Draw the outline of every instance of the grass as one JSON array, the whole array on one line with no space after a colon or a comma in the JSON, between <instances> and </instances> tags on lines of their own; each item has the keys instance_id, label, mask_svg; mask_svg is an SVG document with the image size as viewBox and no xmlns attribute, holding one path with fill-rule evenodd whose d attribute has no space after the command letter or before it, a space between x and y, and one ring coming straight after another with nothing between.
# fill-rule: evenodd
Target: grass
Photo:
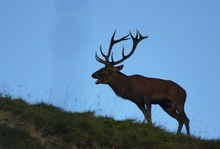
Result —
<instances>
[{"instance_id":1,"label":"grass","mask_svg":"<svg viewBox=\"0 0 220 149\"><path fill-rule=\"evenodd\" d=\"M11 149L19 148L26 149L24 148L41 149L41 148L43 149L43 146L41 144L37 139L32 137L28 132L20 130L15 128L11 128L5 125L2 125L1 123L0 128L0 148L4 148Z\"/></svg>"},{"instance_id":2,"label":"grass","mask_svg":"<svg viewBox=\"0 0 220 149\"><path fill-rule=\"evenodd\" d=\"M31 105L21 99L12 99L9 97L0 97L0 149L3 148L35 148L39 149L48 148L54 149L59 148L103 148L105 149L116 148L136 149L134 148L143 149L184 149L195 148L199 149L220 148L220 140L205 140L194 137L188 137L184 135L177 136L159 127L155 127L132 120L117 121L110 117L96 116L91 111L80 113L75 113L67 112L59 108L44 103L40 103L33 105Z\"/></svg>"}]
</instances>

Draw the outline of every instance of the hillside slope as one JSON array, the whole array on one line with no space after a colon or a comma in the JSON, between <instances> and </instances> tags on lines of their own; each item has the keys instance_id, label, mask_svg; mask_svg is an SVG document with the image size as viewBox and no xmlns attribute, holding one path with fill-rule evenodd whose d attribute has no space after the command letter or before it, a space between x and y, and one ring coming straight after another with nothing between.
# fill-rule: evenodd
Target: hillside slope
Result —
<instances>
[{"instance_id":1,"label":"hillside slope","mask_svg":"<svg viewBox=\"0 0 220 149\"><path fill-rule=\"evenodd\" d=\"M56 149L63 148L67 149L90 148L102 148L106 149L115 148L123 148L130 149L128 148L158 149L162 148L173 149L180 148L184 149L195 148L199 149L220 148L220 140L204 140L192 137L188 137L184 135L179 136L165 131L158 127L153 127L146 124L138 123L133 120L117 121L108 117L96 117L93 112L76 113L66 112L54 106L42 103L31 105L20 99L15 100L10 98L0 97L0 149L8 148L7 149L13 148L22 149L28 148L37 149Z\"/></svg>"}]
</instances>

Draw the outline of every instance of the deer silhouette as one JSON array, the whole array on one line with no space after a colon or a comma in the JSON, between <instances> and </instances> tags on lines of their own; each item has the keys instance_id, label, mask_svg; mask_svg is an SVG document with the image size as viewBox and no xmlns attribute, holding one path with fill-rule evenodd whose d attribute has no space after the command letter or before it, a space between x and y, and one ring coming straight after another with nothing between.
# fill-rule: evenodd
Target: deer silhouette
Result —
<instances>
[{"instance_id":1,"label":"deer silhouette","mask_svg":"<svg viewBox=\"0 0 220 149\"><path fill-rule=\"evenodd\" d=\"M143 113L148 123L152 125L151 114L151 104L158 104L165 112L178 121L179 127L178 125L177 135L181 132L183 124L185 124L187 135L190 135L189 120L185 113L184 109L184 105L186 100L186 92L181 86L174 82L169 80L161 80L163 79L145 77L140 75L134 75L128 76L120 72L123 68L123 65L115 66L122 62L130 57L134 52L139 42L149 37L147 36L142 36L138 30L137 30L135 38L131 32L127 35L117 40L114 39L116 32L116 30L111 39L109 48L107 54L104 54L102 50L102 46L100 46L100 52L104 59L101 59L96 53L95 57L97 61L105 65L104 67L97 71L92 74L92 78L97 79L96 84L108 84L112 88L116 95L129 100L136 104ZM115 44L125 40L129 40L131 37L133 44L131 51L126 55L125 55L123 46L122 50L122 59L114 62L112 49Z\"/></svg>"}]
</instances>

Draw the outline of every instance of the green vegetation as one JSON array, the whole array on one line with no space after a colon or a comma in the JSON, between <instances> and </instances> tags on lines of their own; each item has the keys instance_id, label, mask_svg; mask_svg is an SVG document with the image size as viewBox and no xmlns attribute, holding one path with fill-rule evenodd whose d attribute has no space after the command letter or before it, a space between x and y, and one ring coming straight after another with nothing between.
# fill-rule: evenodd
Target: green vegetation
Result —
<instances>
[{"instance_id":1,"label":"green vegetation","mask_svg":"<svg viewBox=\"0 0 220 149\"><path fill-rule=\"evenodd\" d=\"M102 148L106 149L117 148L135 149L133 148L144 149L184 149L195 148L200 149L220 148L220 140L204 140L193 137L188 137L184 135L177 136L164 130L159 127L153 127L147 124L139 123L133 120L117 121L108 117L94 116L93 112L76 113L66 112L59 108L43 103L31 105L20 99L12 99L8 97L0 97L0 148L8 148L6 149L15 148L34 148L38 149L49 148L53 149L60 148L68 149L69 148Z\"/></svg>"}]
</instances>

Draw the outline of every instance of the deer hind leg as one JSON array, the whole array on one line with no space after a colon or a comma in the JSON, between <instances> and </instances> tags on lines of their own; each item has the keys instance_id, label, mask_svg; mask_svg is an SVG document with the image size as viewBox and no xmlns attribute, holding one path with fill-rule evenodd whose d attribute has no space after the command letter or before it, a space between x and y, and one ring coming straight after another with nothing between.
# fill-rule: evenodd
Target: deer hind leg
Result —
<instances>
[{"instance_id":1,"label":"deer hind leg","mask_svg":"<svg viewBox=\"0 0 220 149\"><path fill-rule=\"evenodd\" d=\"M177 120L179 125L178 127L177 134L180 134L181 131L183 126L183 120L179 114L177 112L175 108L170 101L167 101L159 104L164 111L172 117Z\"/></svg>"},{"instance_id":2,"label":"deer hind leg","mask_svg":"<svg viewBox=\"0 0 220 149\"><path fill-rule=\"evenodd\" d=\"M177 110L180 116L181 116L186 127L187 135L190 136L190 129L189 124L189 120L185 113L184 108L184 106L177 106Z\"/></svg>"},{"instance_id":3,"label":"deer hind leg","mask_svg":"<svg viewBox=\"0 0 220 149\"><path fill-rule=\"evenodd\" d=\"M137 104L138 108L141 110L145 117L145 118L150 125L152 125L151 112L151 105L148 105L147 108L147 110L144 104Z\"/></svg>"}]
</instances>

